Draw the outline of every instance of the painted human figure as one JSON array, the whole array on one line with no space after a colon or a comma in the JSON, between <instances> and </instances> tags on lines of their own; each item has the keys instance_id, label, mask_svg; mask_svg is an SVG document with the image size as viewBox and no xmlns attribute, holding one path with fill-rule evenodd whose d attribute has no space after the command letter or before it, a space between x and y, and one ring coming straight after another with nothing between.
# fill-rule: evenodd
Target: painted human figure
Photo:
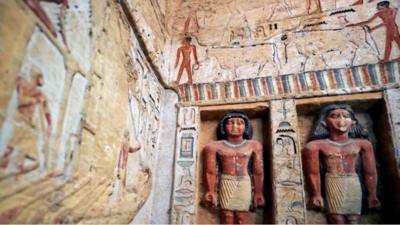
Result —
<instances>
[{"instance_id":1,"label":"painted human figure","mask_svg":"<svg viewBox=\"0 0 400 225\"><path fill-rule=\"evenodd\" d=\"M130 145L129 131L125 131L118 160L117 171L117 178L122 180L122 187L121 185L122 191L121 190L120 193L121 195L126 189L126 181L127 169L128 157L128 153L133 153L137 151L141 148L141 144L137 144L133 146Z\"/></svg>"},{"instance_id":2,"label":"painted human figure","mask_svg":"<svg viewBox=\"0 0 400 225\"><path fill-rule=\"evenodd\" d=\"M40 88L44 82L43 75L38 69L34 68L31 72L32 79L28 80L21 76L18 76L15 82L15 86L17 94L18 113L16 117L16 126L14 129L13 135L7 146L7 150L0 156L0 169L7 169L9 165L11 155L16 151L16 165L18 170L18 174L26 173L38 167L39 151L36 147L29 144L29 140L36 140L38 136L38 130L43 131L44 145L44 151L45 157L47 157L48 141L52 124L50 111L47 99L45 95ZM25 164L25 159L29 159L35 162L28 165ZM38 111L38 118L34 121L33 117L36 110ZM25 126L20 121L24 121L30 126Z\"/></svg>"},{"instance_id":3,"label":"painted human figure","mask_svg":"<svg viewBox=\"0 0 400 225\"><path fill-rule=\"evenodd\" d=\"M232 112L226 114L219 123L217 130L218 141L214 141L206 145L204 149L205 154L204 163L204 170L205 186L206 192L203 198L203 203L209 206L216 206L218 201L221 207L220 218L223 224L248 224L248 214L251 204L254 208L264 205L263 184L264 175L263 172L263 149L261 144L255 140L250 140L252 136L252 129L250 121L245 114L238 112ZM217 161L220 161L220 168L221 174L219 178L219 190L218 195L216 186L218 177L217 170ZM248 167L250 159L253 161L253 173L252 180L249 174ZM254 191L254 197L252 202L252 188Z\"/></svg>"},{"instance_id":4,"label":"painted human figure","mask_svg":"<svg viewBox=\"0 0 400 225\"><path fill-rule=\"evenodd\" d=\"M392 41L396 42L397 45L400 49L400 34L398 29L398 25L396 23L396 17L398 10L397 8L390 8L390 1L381 1L377 5L378 12L373 16L369 19L365 21L353 24L348 24L347 27L366 25L374 20L379 17L383 21L380 24L370 29L370 33L371 32L381 27L386 27L386 37L384 57L379 63L385 63L389 61L390 56L392 48ZM400 56L399 58L396 59L400 59Z\"/></svg>"},{"instance_id":5,"label":"painted human figure","mask_svg":"<svg viewBox=\"0 0 400 225\"><path fill-rule=\"evenodd\" d=\"M179 68L177 79L175 82L176 86L177 84L178 86L180 81L184 68L186 72L188 77L188 83L192 85L192 81L191 54L195 55L194 56L195 62L196 65L200 65L199 64L197 56L196 46L191 43L192 39L191 37L186 37L181 47L178 48L177 53L176 59L175 68L177 67L180 60L180 56L182 55L182 61Z\"/></svg>"},{"instance_id":6,"label":"painted human figure","mask_svg":"<svg viewBox=\"0 0 400 225\"><path fill-rule=\"evenodd\" d=\"M17 77L16 84L16 88L18 100L18 110L20 114L29 124L34 129L42 129L44 141L43 152L45 157L45 161L47 164L48 150L49 146L48 145L52 123L49 105L47 98L41 89L44 83L44 79L42 73L38 69L34 68L32 71L32 78L29 82L21 76ZM24 159L28 157L38 160L35 148L26 146L19 149L24 151L19 153L17 158L17 162L20 173L23 173L29 171L37 166L34 165L28 166L24 165ZM16 142L24 141L30 136L30 132L20 131L16 131L13 139L17 140ZM33 114L37 108L39 113L38 121L33 121ZM15 141L12 141L12 148L14 148Z\"/></svg>"},{"instance_id":7,"label":"painted human figure","mask_svg":"<svg viewBox=\"0 0 400 225\"><path fill-rule=\"evenodd\" d=\"M366 139L368 134L364 131L362 127L358 122L352 109L347 105L337 105L333 104L326 107L321 111L317 126L312 136L312 141L308 142L303 151L303 158L306 180L308 185L309 199L309 207L317 209L325 208L321 191L320 164L322 163L324 168L323 171L325 179L325 193L328 222L332 224L357 223L361 214L362 192L359 177L356 172L356 164L359 158L361 158L362 164L362 170L369 208L376 208L380 206L376 191L377 187L377 174L374 153L371 142Z\"/></svg>"},{"instance_id":8,"label":"painted human figure","mask_svg":"<svg viewBox=\"0 0 400 225\"><path fill-rule=\"evenodd\" d=\"M32 80L28 81L21 76L17 77L16 82L16 88L18 96L18 110L28 122L32 125L32 119L34 111L37 105L41 105L48 126L51 126L51 117L46 97L40 88L43 84L44 80L43 81L43 76L39 71L34 71L32 76Z\"/></svg>"},{"instance_id":9,"label":"painted human figure","mask_svg":"<svg viewBox=\"0 0 400 225\"><path fill-rule=\"evenodd\" d=\"M317 8L316 11L317 13L321 13L322 11L321 3L320 0L314 0L315 3ZM313 0L306 0L306 5L307 13L309 14L314 13L310 11L311 9L311 1Z\"/></svg>"}]
</instances>

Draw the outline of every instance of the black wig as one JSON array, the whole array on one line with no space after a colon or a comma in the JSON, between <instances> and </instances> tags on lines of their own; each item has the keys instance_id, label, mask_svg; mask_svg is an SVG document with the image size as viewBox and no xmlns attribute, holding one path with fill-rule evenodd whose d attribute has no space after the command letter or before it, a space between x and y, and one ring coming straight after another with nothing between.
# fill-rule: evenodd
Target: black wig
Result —
<instances>
[{"instance_id":1,"label":"black wig","mask_svg":"<svg viewBox=\"0 0 400 225\"><path fill-rule=\"evenodd\" d=\"M324 139L328 138L330 137L330 133L328 129L323 124L324 121L331 111L338 109L342 109L347 110L350 114L352 120L356 123L351 125L349 132L349 137L354 138L359 138L368 139L368 133L357 120L354 112L350 106L346 104L331 104L329 105L324 107L321 111L318 118L315 129L311 137L311 140Z\"/></svg>"},{"instance_id":2,"label":"black wig","mask_svg":"<svg viewBox=\"0 0 400 225\"><path fill-rule=\"evenodd\" d=\"M220 121L217 128L217 139L220 140L226 140L227 138L227 134L225 128L226 122L227 124L228 119L233 118L240 118L244 120L245 124L245 130L243 136L243 138L248 140L252 138L252 133L253 135L252 128L249 118L242 112L228 112L230 113L226 113L222 119Z\"/></svg>"}]
</instances>

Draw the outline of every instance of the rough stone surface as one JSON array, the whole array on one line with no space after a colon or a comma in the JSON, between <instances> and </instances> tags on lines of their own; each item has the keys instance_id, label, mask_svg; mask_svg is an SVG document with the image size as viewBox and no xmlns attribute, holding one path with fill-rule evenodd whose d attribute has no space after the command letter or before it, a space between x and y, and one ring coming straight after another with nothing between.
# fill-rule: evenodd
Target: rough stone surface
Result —
<instances>
[{"instance_id":1,"label":"rough stone surface","mask_svg":"<svg viewBox=\"0 0 400 225\"><path fill-rule=\"evenodd\" d=\"M398 171L400 176L400 112L399 114L400 106L400 90L398 89L393 89L391 90L387 90L386 93L386 97L389 117L390 119L391 129L391 133L394 146L394 154L396 159Z\"/></svg>"},{"instance_id":2,"label":"rough stone surface","mask_svg":"<svg viewBox=\"0 0 400 225\"><path fill-rule=\"evenodd\" d=\"M171 198L173 179L174 155L175 139L171 137L174 131L176 131L177 125L177 109L174 103L178 103L178 96L174 91L167 90L162 99L163 104L162 106L163 110L161 114L161 122L162 120L160 139L162 142L159 146L159 151L155 184L153 190L154 192L150 223L153 224L169 224L169 211L171 203Z\"/></svg>"}]
</instances>

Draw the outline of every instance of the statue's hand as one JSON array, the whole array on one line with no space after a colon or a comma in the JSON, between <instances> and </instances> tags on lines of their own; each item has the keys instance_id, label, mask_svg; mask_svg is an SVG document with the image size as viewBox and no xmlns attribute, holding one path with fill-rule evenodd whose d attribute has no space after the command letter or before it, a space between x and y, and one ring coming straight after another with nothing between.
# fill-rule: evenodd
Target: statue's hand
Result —
<instances>
[{"instance_id":1,"label":"statue's hand","mask_svg":"<svg viewBox=\"0 0 400 225\"><path fill-rule=\"evenodd\" d=\"M254 197L253 204L254 208L257 208L259 206L263 206L265 204L265 200L263 195L261 194L255 194Z\"/></svg>"},{"instance_id":2,"label":"statue's hand","mask_svg":"<svg viewBox=\"0 0 400 225\"><path fill-rule=\"evenodd\" d=\"M381 206L381 204L379 200L376 196L369 196L368 199L368 208L380 208Z\"/></svg>"},{"instance_id":3,"label":"statue's hand","mask_svg":"<svg viewBox=\"0 0 400 225\"><path fill-rule=\"evenodd\" d=\"M309 203L309 207L315 209L319 210L324 208L324 205L322 197L319 195L315 196L314 196L310 198Z\"/></svg>"},{"instance_id":4,"label":"statue's hand","mask_svg":"<svg viewBox=\"0 0 400 225\"><path fill-rule=\"evenodd\" d=\"M211 206L216 206L217 204L217 196L216 192L208 192L204 195L203 199L203 203L206 205Z\"/></svg>"}]
</instances>

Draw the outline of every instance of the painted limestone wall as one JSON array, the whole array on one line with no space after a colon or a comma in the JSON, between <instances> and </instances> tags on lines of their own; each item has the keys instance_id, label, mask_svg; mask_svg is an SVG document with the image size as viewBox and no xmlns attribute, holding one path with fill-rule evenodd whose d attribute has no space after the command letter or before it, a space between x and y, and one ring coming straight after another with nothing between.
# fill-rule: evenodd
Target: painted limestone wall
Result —
<instances>
[{"instance_id":1,"label":"painted limestone wall","mask_svg":"<svg viewBox=\"0 0 400 225\"><path fill-rule=\"evenodd\" d=\"M169 1L167 5L167 30L172 39L169 53L169 72L165 80L172 85L188 83L187 74L190 73L194 84L222 82L267 77L273 78L282 75L288 76L298 74L347 68L369 64L374 64L381 60L386 61L397 60L400 54L399 46L395 44L394 38L386 38L399 32L396 26L400 20L399 14L391 15L399 5L399 1L390 0L389 10L378 10L377 5L380 1L317 0L255 1L251 2L236 0L234 1ZM191 47L182 47L186 37L191 37ZM349 26L375 17L372 21L363 25ZM385 48L386 42L393 44L392 49L388 49L385 58ZM176 83L181 66L182 68L182 78ZM383 21L376 13L386 20L384 24L378 27ZM198 66L196 61L195 54L197 56Z\"/></svg>"},{"instance_id":2,"label":"painted limestone wall","mask_svg":"<svg viewBox=\"0 0 400 225\"><path fill-rule=\"evenodd\" d=\"M160 130L161 100L164 90L141 49L120 3L113 1L92 1L88 0L50 1L18 0L16 1L0 1L0 183L0 223L129 223L148 198L153 182L157 157Z\"/></svg>"}]
</instances>

